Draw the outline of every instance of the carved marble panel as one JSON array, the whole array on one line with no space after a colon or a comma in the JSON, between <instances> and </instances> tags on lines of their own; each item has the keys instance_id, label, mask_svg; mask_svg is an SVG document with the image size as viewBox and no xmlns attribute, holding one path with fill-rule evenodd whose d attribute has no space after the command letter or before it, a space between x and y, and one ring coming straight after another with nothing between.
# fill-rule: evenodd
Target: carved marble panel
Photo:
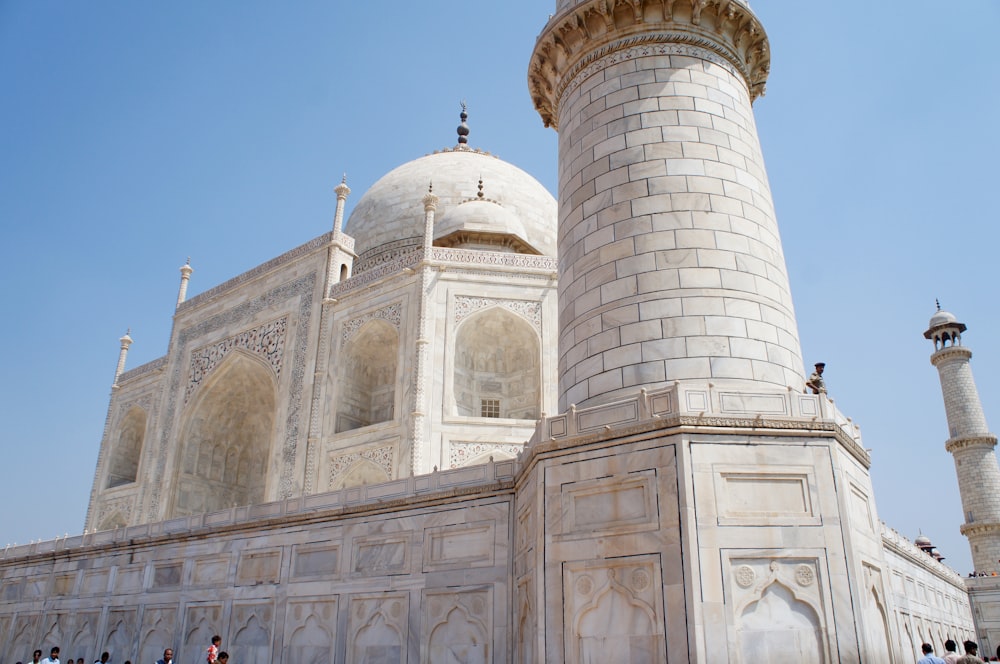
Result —
<instances>
[{"instance_id":1,"label":"carved marble panel","mask_svg":"<svg viewBox=\"0 0 1000 664\"><path fill-rule=\"evenodd\" d=\"M410 572L410 555L412 537L411 533L401 533L392 536L355 538L353 542L352 559L352 574L363 576L378 576L398 574L406 574Z\"/></svg>"},{"instance_id":2,"label":"carved marble panel","mask_svg":"<svg viewBox=\"0 0 1000 664\"><path fill-rule=\"evenodd\" d=\"M191 351L188 384L185 390L184 399L186 403L201 383L232 350L243 350L260 357L265 360L274 372L275 376L280 376L281 372L288 316L280 318L244 331L223 340Z\"/></svg>"},{"instance_id":3,"label":"carved marble panel","mask_svg":"<svg viewBox=\"0 0 1000 664\"><path fill-rule=\"evenodd\" d=\"M272 603L242 602L233 602L229 633L233 651L240 653L240 664L271 664L271 650L275 613Z\"/></svg>"},{"instance_id":4,"label":"carved marble panel","mask_svg":"<svg viewBox=\"0 0 1000 664\"><path fill-rule=\"evenodd\" d=\"M141 591L143 586L143 578L145 566L141 564L125 566L117 568L114 584L114 592L117 594L136 593Z\"/></svg>"},{"instance_id":5,"label":"carved marble panel","mask_svg":"<svg viewBox=\"0 0 1000 664\"><path fill-rule=\"evenodd\" d=\"M307 598L291 600L287 604L285 620L283 662L293 662L297 664L326 664L334 661L337 632L338 595L319 598Z\"/></svg>"},{"instance_id":6,"label":"carved marble panel","mask_svg":"<svg viewBox=\"0 0 1000 664\"><path fill-rule=\"evenodd\" d=\"M0 599L6 602L12 602L16 601L20 598L23 582L22 584L23 579L5 579L0 585Z\"/></svg>"},{"instance_id":7,"label":"carved marble panel","mask_svg":"<svg viewBox=\"0 0 1000 664\"><path fill-rule=\"evenodd\" d=\"M493 661L493 614L492 587L455 591L423 591L421 612L422 618L421 660L431 662L459 662L473 664L484 664Z\"/></svg>"},{"instance_id":8,"label":"carved marble panel","mask_svg":"<svg viewBox=\"0 0 1000 664\"><path fill-rule=\"evenodd\" d=\"M46 613L41 625L41 635L40 643L53 645L66 643L72 632L72 628L73 614L64 611Z\"/></svg>"},{"instance_id":9,"label":"carved marble panel","mask_svg":"<svg viewBox=\"0 0 1000 664\"><path fill-rule=\"evenodd\" d=\"M151 579L150 590L171 590L179 588L181 585L183 566L183 562L170 562L172 563L156 564L154 567Z\"/></svg>"},{"instance_id":10,"label":"carved marble panel","mask_svg":"<svg viewBox=\"0 0 1000 664\"><path fill-rule=\"evenodd\" d=\"M404 593L380 593L382 594L352 596L349 604L347 654L347 664L402 664L405 660L406 645L408 640L408 613L409 595Z\"/></svg>"},{"instance_id":11,"label":"carved marble panel","mask_svg":"<svg viewBox=\"0 0 1000 664\"><path fill-rule=\"evenodd\" d=\"M340 576L339 566L340 560L341 542L322 542L294 545L292 548L291 577L295 579L304 578L334 578Z\"/></svg>"},{"instance_id":12,"label":"carved marble panel","mask_svg":"<svg viewBox=\"0 0 1000 664\"><path fill-rule=\"evenodd\" d=\"M598 534L618 534L654 530L659 526L656 502L655 471L648 470L640 473L574 482L563 485L561 496L562 516L559 535L564 538L584 537L588 539Z\"/></svg>"},{"instance_id":13,"label":"carved marble panel","mask_svg":"<svg viewBox=\"0 0 1000 664\"><path fill-rule=\"evenodd\" d=\"M95 652L97 641L97 636L101 615L101 610L80 611L75 614L75 622L70 640L64 645L66 655L73 653L88 653Z\"/></svg>"},{"instance_id":14,"label":"carved marble panel","mask_svg":"<svg viewBox=\"0 0 1000 664\"><path fill-rule=\"evenodd\" d=\"M123 662L136 656L134 645L138 635L136 627L137 623L137 613L135 608L120 608L109 610L106 626L106 635L103 641L105 650L109 652L113 662Z\"/></svg>"},{"instance_id":15,"label":"carved marble panel","mask_svg":"<svg viewBox=\"0 0 1000 664\"><path fill-rule=\"evenodd\" d=\"M715 477L715 490L718 514L718 525L819 525L821 521L814 469L806 466L772 466L765 470L750 470L743 466L725 465L714 465Z\"/></svg>"},{"instance_id":16,"label":"carved marble panel","mask_svg":"<svg viewBox=\"0 0 1000 664\"><path fill-rule=\"evenodd\" d=\"M167 647L175 647L175 638L177 623L177 606L162 606L158 607L146 606L143 612L142 623L140 630L139 649L140 653L139 662L145 662L150 661L154 662L161 658L164 651Z\"/></svg>"},{"instance_id":17,"label":"carved marble panel","mask_svg":"<svg viewBox=\"0 0 1000 664\"><path fill-rule=\"evenodd\" d=\"M242 552L237 568L236 582L237 586L268 584L275 584L279 582L281 558L281 549L274 549L267 551Z\"/></svg>"},{"instance_id":18,"label":"carved marble panel","mask_svg":"<svg viewBox=\"0 0 1000 664\"><path fill-rule=\"evenodd\" d=\"M855 483L851 482L850 487L850 508L853 524L861 526L866 529L871 533L875 533L874 521L869 497L865 491Z\"/></svg>"},{"instance_id":19,"label":"carved marble panel","mask_svg":"<svg viewBox=\"0 0 1000 664\"><path fill-rule=\"evenodd\" d=\"M69 574L58 574L54 576L53 581L51 594L55 596L65 596L73 594L77 576L76 572Z\"/></svg>"},{"instance_id":20,"label":"carved marble panel","mask_svg":"<svg viewBox=\"0 0 1000 664\"><path fill-rule=\"evenodd\" d=\"M534 573L532 572L517 581L515 603L514 648L514 659L522 664L533 664L540 660L536 652L538 630L537 626Z\"/></svg>"},{"instance_id":21,"label":"carved marble panel","mask_svg":"<svg viewBox=\"0 0 1000 664\"><path fill-rule=\"evenodd\" d=\"M193 561L193 566L191 576L191 585L197 587L216 586L225 584L228 580L231 560L227 554L226 556L216 556L200 558Z\"/></svg>"},{"instance_id":22,"label":"carved marble panel","mask_svg":"<svg viewBox=\"0 0 1000 664\"><path fill-rule=\"evenodd\" d=\"M49 576L31 576L24 579L22 598L27 599L34 599L43 597L48 594Z\"/></svg>"},{"instance_id":23,"label":"carved marble panel","mask_svg":"<svg viewBox=\"0 0 1000 664\"><path fill-rule=\"evenodd\" d=\"M732 609L732 623L735 627L735 649L748 661L775 661L786 657L789 652L796 652L796 661L811 664L820 664L831 661L827 638L825 585L820 576L822 569L817 558L803 557L740 557L737 553L728 559L724 566Z\"/></svg>"},{"instance_id":24,"label":"carved marble panel","mask_svg":"<svg viewBox=\"0 0 1000 664\"><path fill-rule=\"evenodd\" d=\"M603 663L614 662L666 662L665 623L660 564L658 556L647 555L605 560L565 563L563 569L564 644L566 661Z\"/></svg>"},{"instance_id":25,"label":"carved marble panel","mask_svg":"<svg viewBox=\"0 0 1000 664\"><path fill-rule=\"evenodd\" d=\"M88 570L83 573L80 589L80 594L85 595L104 594L108 591L109 574L110 570L107 568Z\"/></svg>"},{"instance_id":26,"label":"carved marble panel","mask_svg":"<svg viewBox=\"0 0 1000 664\"><path fill-rule=\"evenodd\" d=\"M25 613L18 613L14 620L9 644L11 650L16 650L28 654L34 650L37 646L39 634L38 634L42 621L42 616L39 614Z\"/></svg>"},{"instance_id":27,"label":"carved marble panel","mask_svg":"<svg viewBox=\"0 0 1000 664\"><path fill-rule=\"evenodd\" d=\"M212 635L222 633L223 606L221 602L195 604L186 606L182 641L186 653L199 652L211 642Z\"/></svg>"},{"instance_id":28,"label":"carved marble panel","mask_svg":"<svg viewBox=\"0 0 1000 664\"><path fill-rule=\"evenodd\" d=\"M8 634L12 624L12 616L6 615L0 615L0 652L10 652L15 650L12 644L8 644Z\"/></svg>"},{"instance_id":29,"label":"carved marble panel","mask_svg":"<svg viewBox=\"0 0 1000 664\"><path fill-rule=\"evenodd\" d=\"M423 568L424 572L454 568L469 568L494 566L495 534L495 523L490 521L425 528L423 540Z\"/></svg>"}]
</instances>

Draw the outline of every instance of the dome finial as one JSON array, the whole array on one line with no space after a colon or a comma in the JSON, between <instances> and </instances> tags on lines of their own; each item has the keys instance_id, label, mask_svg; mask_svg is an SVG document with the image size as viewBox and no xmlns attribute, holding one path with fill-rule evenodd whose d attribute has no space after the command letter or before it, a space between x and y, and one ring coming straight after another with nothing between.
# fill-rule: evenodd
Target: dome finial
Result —
<instances>
[{"instance_id":1,"label":"dome finial","mask_svg":"<svg viewBox=\"0 0 1000 664\"><path fill-rule=\"evenodd\" d=\"M936 309L937 311L941 311L941 306L939 300L940 299L935 298Z\"/></svg>"},{"instance_id":2,"label":"dome finial","mask_svg":"<svg viewBox=\"0 0 1000 664\"><path fill-rule=\"evenodd\" d=\"M466 121L468 118L466 100L460 102L462 110L460 116L461 123L457 129L458 137L458 144L461 146L467 145L468 141L468 137L470 130Z\"/></svg>"},{"instance_id":3,"label":"dome finial","mask_svg":"<svg viewBox=\"0 0 1000 664\"><path fill-rule=\"evenodd\" d=\"M483 201L484 197L484 183L481 174L478 183L478 191L477 198Z\"/></svg>"}]
</instances>

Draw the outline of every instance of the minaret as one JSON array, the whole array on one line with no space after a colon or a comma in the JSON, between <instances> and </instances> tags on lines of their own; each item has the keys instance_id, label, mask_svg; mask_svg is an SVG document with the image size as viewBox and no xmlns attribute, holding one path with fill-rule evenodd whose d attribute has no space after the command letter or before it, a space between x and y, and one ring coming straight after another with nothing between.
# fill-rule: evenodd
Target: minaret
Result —
<instances>
[{"instance_id":1,"label":"minaret","mask_svg":"<svg viewBox=\"0 0 1000 664\"><path fill-rule=\"evenodd\" d=\"M193 272L193 269L190 265L190 257L188 257L185 264L180 269L181 277L176 306L178 308L186 299L186 294L190 277Z\"/></svg>"},{"instance_id":2,"label":"minaret","mask_svg":"<svg viewBox=\"0 0 1000 664\"><path fill-rule=\"evenodd\" d=\"M743 2L557 0L557 10L538 38L529 68L531 96L545 123L559 132L559 351L560 407L595 405L688 378L736 389L803 389L804 374L788 279L751 104L762 93L769 68L769 45L760 22Z\"/></svg>"},{"instance_id":3,"label":"minaret","mask_svg":"<svg viewBox=\"0 0 1000 664\"><path fill-rule=\"evenodd\" d=\"M125 367L128 349L133 342L133 340L130 336L130 329L128 329L125 335L119 339L120 345L120 351L118 361L115 372L113 384L113 388L117 388L119 379L123 372Z\"/></svg>"},{"instance_id":4,"label":"minaret","mask_svg":"<svg viewBox=\"0 0 1000 664\"><path fill-rule=\"evenodd\" d=\"M994 450L998 438L989 432L970 366L971 350L961 345L961 334L968 328L952 314L939 308L931 319L924 337L933 341L935 350L929 359L939 373L949 430L946 448L954 457L965 518L961 531L969 540L975 570L985 572L997 571L1000 558L1000 470Z\"/></svg>"}]
</instances>

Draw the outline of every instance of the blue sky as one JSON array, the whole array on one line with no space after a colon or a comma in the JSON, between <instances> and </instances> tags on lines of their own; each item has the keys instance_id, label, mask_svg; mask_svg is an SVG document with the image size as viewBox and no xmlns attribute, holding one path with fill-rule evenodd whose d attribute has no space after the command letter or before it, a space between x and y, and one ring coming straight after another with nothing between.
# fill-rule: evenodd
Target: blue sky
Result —
<instances>
[{"instance_id":1,"label":"blue sky","mask_svg":"<svg viewBox=\"0 0 1000 664\"><path fill-rule=\"evenodd\" d=\"M391 2L377 14L364 3L302 2L0 2L0 230L6 265L0 281L8 301L0 341L8 353L0 395L4 460L0 473L0 545L81 532L121 335L131 326L130 369L165 354L181 265L192 256L192 296L330 229L335 187L344 171L354 192L347 210L378 177L399 164L454 143L460 99L469 101L471 144L499 154L556 191L556 133L543 128L527 94L526 69L534 39L555 6L535 0ZM859 423L872 459L879 517L912 539L921 528L963 574L971 567L968 545L958 532L962 514L952 460L942 446L948 434L929 342L921 338L937 298L970 327L966 335L988 420L1000 427L1000 313L995 292L996 192L1000 90L993 55L1000 6L991 0L973 0L950 12L922 0L908 5L851 0L834 3L753 1L773 45L768 93L754 105L782 233L806 363L825 360L829 389L839 408Z\"/></svg>"}]
</instances>

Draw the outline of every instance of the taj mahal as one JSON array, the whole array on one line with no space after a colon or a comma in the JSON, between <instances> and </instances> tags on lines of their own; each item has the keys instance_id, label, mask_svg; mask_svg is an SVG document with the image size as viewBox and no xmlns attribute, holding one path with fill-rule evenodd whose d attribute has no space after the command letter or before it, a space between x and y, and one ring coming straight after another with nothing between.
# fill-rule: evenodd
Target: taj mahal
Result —
<instances>
[{"instance_id":1,"label":"taj mahal","mask_svg":"<svg viewBox=\"0 0 1000 664\"><path fill-rule=\"evenodd\" d=\"M345 180L336 186L332 229L244 273L188 298L197 265L183 264L169 345L160 359L127 369L130 334L123 336L83 534L8 549L0 560L0 664L29 660L31 649L61 645L64 654L111 652L113 662L154 662L168 645L185 664L200 662L214 633L241 664L476 662L917 662L922 643L974 640L986 655L1000 646L1000 576L963 577L943 563L928 538L911 541L880 521L870 475L872 460L854 423L807 377L779 232L751 105L764 89L771 61L765 27L742 0L558 0L531 54L527 83L539 118L559 135L557 198L526 172L475 145L475 119L463 108L452 143L394 167L358 198ZM1000 473L958 316L930 310L927 350L940 379L965 519L963 527L978 571L1000 568Z\"/></svg>"}]
</instances>

